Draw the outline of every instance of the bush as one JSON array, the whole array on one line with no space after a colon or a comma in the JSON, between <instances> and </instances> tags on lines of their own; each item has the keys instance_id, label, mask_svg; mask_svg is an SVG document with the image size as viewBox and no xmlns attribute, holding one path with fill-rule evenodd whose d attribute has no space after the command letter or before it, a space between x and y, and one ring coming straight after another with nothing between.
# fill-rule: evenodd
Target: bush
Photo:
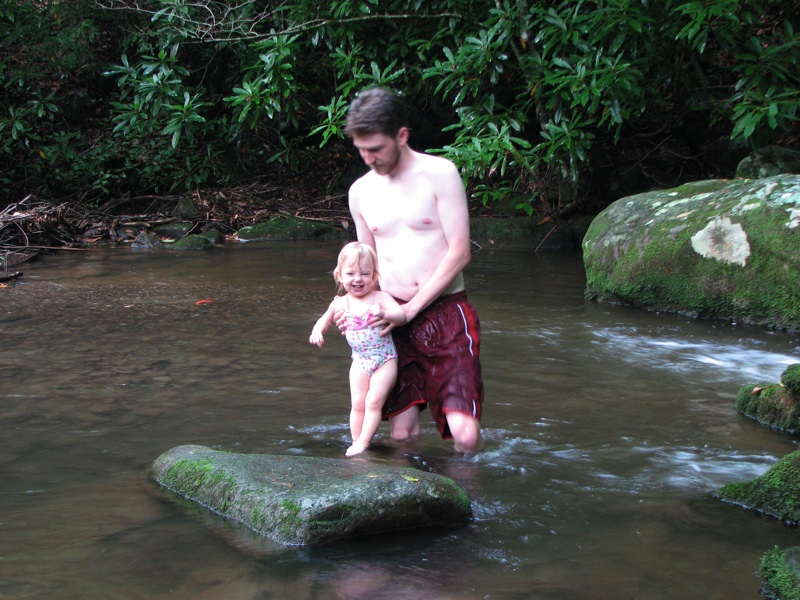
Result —
<instances>
[{"instance_id":1,"label":"bush","mask_svg":"<svg viewBox=\"0 0 800 600\"><path fill-rule=\"evenodd\" d=\"M797 136L800 40L792 25L799 20L797 4L791 0L745 1L537 0L334 0L324 3L301 0L233 4L212 0L45 2L0 2L0 85L0 150L14 162L0 184L7 191L89 188L101 192L184 190L223 183L229 178L261 174L268 163L295 169L321 145L342 143L342 120L351 97L362 87L378 83L402 92L415 116L413 144L443 153L459 165L474 197L491 206L501 202L528 215L546 215L588 202L611 157L628 163L621 171L639 171L642 188L706 177L720 154L709 149L721 136L760 145ZM65 125L63 100L51 85L60 73L106 73L119 84L113 96L106 92L93 129ZM89 50L101 31L113 31L100 53ZM37 61L16 61L21 55L38 55Z\"/></svg>"}]
</instances>

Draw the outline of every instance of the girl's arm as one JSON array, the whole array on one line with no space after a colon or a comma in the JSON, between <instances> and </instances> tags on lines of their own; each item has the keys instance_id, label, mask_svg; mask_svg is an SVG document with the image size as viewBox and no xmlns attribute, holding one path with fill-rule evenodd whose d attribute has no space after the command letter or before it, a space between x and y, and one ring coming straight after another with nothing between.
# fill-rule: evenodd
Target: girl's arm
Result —
<instances>
[{"instance_id":1,"label":"girl's arm","mask_svg":"<svg viewBox=\"0 0 800 600\"><path fill-rule=\"evenodd\" d=\"M324 343L324 338L323 334L328 330L333 323L335 314L338 304L339 297L336 297L330 304L325 312L317 321L312 330L309 340L310 343L322 347Z\"/></svg>"}]
</instances>

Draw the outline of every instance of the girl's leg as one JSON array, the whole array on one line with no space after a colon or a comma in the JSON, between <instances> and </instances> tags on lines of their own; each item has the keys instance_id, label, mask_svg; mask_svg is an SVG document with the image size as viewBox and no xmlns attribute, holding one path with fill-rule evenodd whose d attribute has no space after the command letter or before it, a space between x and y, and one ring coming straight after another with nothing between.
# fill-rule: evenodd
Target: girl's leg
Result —
<instances>
[{"instance_id":1,"label":"girl's leg","mask_svg":"<svg viewBox=\"0 0 800 600\"><path fill-rule=\"evenodd\" d=\"M370 383L370 379L358 362L357 360L353 360L350 369L349 375L351 398L350 425L351 435L353 441L357 440L361 434L364 415L365 402Z\"/></svg>"},{"instance_id":2,"label":"girl's leg","mask_svg":"<svg viewBox=\"0 0 800 600\"><path fill-rule=\"evenodd\" d=\"M365 451L369 446L372 439L378 430L382 419L382 408L390 391L394 385L397 375L397 360L393 359L383 364L379 369L375 371L370 379L368 389L364 401L360 434L354 439L354 443L346 452L346 456L352 456Z\"/></svg>"}]
</instances>

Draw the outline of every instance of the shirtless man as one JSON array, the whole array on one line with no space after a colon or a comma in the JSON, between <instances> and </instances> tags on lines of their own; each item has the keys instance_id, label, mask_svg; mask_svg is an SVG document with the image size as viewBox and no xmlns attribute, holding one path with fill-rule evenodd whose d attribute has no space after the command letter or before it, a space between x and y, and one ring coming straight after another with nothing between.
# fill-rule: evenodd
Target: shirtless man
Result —
<instances>
[{"instance_id":1,"label":"shirtless man","mask_svg":"<svg viewBox=\"0 0 800 600\"><path fill-rule=\"evenodd\" d=\"M480 421L483 393L479 357L480 334L477 313L466 297L463 272L471 257L467 200L461 178L454 164L444 158L416 152L408 146L409 134L404 106L395 94L379 86L362 92L350 105L345 130L370 170L352 185L349 192L349 207L355 223L358 240L373 247L378 254L381 276L380 287L402 303L404 320L376 320L385 335L392 331L399 356L400 375L384 407L384 418L389 418L392 437L399 440L418 437L420 430L419 411L428 406L443 438L453 438L456 451L473 452L480 446Z\"/></svg>"}]
</instances>

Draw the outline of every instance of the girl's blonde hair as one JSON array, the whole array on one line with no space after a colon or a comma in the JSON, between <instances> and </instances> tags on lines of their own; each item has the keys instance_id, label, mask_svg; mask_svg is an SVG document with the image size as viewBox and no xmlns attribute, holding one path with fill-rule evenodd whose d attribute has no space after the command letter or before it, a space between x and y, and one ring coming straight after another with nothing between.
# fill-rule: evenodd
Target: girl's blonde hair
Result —
<instances>
[{"instance_id":1,"label":"girl's blonde hair","mask_svg":"<svg viewBox=\"0 0 800 600\"><path fill-rule=\"evenodd\" d=\"M365 244L358 242L351 242L344 246L340 252L338 257L337 266L333 272L334 279L337 285L337 292L340 293L344 290L341 281L341 273L346 266L353 264L360 265L365 261L372 265L373 276L373 280L377 282L378 276L378 262L377 255L373 248Z\"/></svg>"}]
</instances>

